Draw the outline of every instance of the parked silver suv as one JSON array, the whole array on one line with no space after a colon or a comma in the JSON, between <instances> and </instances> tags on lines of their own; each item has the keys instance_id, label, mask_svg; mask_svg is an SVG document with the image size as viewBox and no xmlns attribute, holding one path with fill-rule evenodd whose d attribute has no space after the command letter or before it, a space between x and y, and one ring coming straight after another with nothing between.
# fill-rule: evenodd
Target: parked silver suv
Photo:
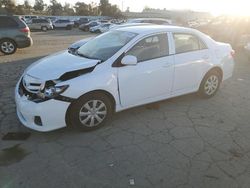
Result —
<instances>
[{"instance_id":1,"label":"parked silver suv","mask_svg":"<svg viewBox=\"0 0 250 188\"><path fill-rule=\"evenodd\" d=\"M73 28L74 24L75 23L71 21L66 19L60 19L53 22L53 27L56 29L64 28L68 30L71 30Z\"/></svg>"},{"instance_id":2,"label":"parked silver suv","mask_svg":"<svg viewBox=\"0 0 250 188\"><path fill-rule=\"evenodd\" d=\"M7 55L14 54L18 47L19 48L25 48L31 46L33 42L32 43L32 39L30 36L30 30L27 26L21 19L20 17L16 16L5 16L0 15L0 51L5 54Z\"/></svg>"},{"instance_id":3,"label":"parked silver suv","mask_svg":"<svg viewBox=\"0 0 250 188\"><path fill-rule=\"evenodd\" d=\"M27 23L30 29L33 30L40 30L45 31L53 29L53 26L51 21L46 19L38 18L34 18L36 19L29 20L31 21Z\"/></svg>"}]
</instances>

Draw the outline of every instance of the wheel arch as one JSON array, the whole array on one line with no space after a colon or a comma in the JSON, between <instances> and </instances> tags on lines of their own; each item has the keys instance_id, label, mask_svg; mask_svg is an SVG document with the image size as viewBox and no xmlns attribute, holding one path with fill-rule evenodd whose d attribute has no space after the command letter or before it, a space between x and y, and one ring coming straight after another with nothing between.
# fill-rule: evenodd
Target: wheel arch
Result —
<instances>
[{"instance_id":1,"label":"wheel arch","mask_svg":"<svg viewBox=\"0 0 250 188\"><path fill-rule=\"evenodd\" d=\"M99 93L97 94L102 94L107 96L110 100L112 104L113 110L114 113L116 110L116 101L114 96L109 92L105 90L99 89L96 90L90 91L86 93L85 93L77 98L77 99L70 104L66 112L65 119L67 125L70 125L70 120L69 113L75 101L76 101L80 98L87 95L95 94Z\"/></svg>"},{"instance_id":2,"label":"wheel arch","mask_svg":"<svg viewBox=\"0 0 250 188\"><path fill-rule=\"evenodd\" d=\"M17 48L17 42L12 38L4 37L0 39L0 42L5 40L9 40L13 42L16 46Z\"/></svg>"},{"instance_id":3,"label":"wheel arch","mask_svg":"<svg viewBox=\"0 0 250 188\"><path fill-rule=\"evenodd\" d=\"M206 76L212 72L215 71L219 73L221 75L220 80L221 82L223 79L223 71L221 67L217 66L213 67L206 72L206 74L205 74L200 82L199 87L200 88L203 81Z\"/></svg>"},{"instance_id":4,"label":"wheel arch","mask_svg":"<svg viewBox=\"0 0 250 188\"><path fill-rule=\"evenodd\" d=\"M221 77L222 78L220 78L222 82L223 78L223 75L224 77L223 72L223 71L221 67L217 66L216 66L212 68L205 74L205 76L204 77L211 72L215 71L219 73Z\"/></svg>"}]
</instances>

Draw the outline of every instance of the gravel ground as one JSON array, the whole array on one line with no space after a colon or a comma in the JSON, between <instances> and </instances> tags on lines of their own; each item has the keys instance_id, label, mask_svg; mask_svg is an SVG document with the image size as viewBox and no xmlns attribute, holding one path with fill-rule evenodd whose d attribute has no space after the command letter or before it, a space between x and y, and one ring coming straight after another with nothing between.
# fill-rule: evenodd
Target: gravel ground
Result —
<instances>
[{"instance_id":1,"label":"gravel ground","mask_svg":"<svg viewBox=\"0 0 250 188\"><path fill-rule=\"evenodd\" d=\"M105 188L132 187L150 188L154 187L171 188L248 188L250 184L250 63L240 52L236 58L236 68L233 78L223 83L219 92L214 98L208 100L200 99L194 94L184 96L145 106L132 109L116 114L110 124L98 130L85 133L70 129L63 129L48 133L41 133L29 130L20 125L16 117L14 99L14 87L23 70L31 63L41 57L66 48L73 42L88 36L88 35L74 29L73 31L52 31L44 33L40 32L31 33L35 43L32 47L20 50L12 56L0 56L0 135L13 131L27 131L32 134L27 141L0 141L0 187L22 187L26 188L41 187L88 187Z\"/></svg>"}]
</instances>

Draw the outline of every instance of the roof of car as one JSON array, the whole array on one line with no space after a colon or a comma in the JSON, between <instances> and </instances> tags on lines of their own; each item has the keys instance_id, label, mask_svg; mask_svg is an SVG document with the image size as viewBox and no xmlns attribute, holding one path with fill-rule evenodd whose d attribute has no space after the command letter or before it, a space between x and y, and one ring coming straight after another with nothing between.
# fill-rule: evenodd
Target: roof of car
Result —
<instances>
[{"instance_id":1,"label":"roof of car","mask_svg":"<svg viewBox=\"0 0 250 188\"><path fill-rule=\"evenodd\" d=\"M136 18L134 19L129 19L132 20L158 20L167 21L167 19L161 18Z\"/></svg>"},{"instance_id":2,"label":"roof of car","mask_svg":"<svg viewBox=\"0 0 250 188\"><path fill-rule=\"evenodd\" d=\"M139 34L148 34L160 32L190 32L195 31L194 29L182 27L177 26L161 25L143 25L145 26L141 26L123 27L116 30L118 30L131 32Z\"/></svg>"}]
</instances>

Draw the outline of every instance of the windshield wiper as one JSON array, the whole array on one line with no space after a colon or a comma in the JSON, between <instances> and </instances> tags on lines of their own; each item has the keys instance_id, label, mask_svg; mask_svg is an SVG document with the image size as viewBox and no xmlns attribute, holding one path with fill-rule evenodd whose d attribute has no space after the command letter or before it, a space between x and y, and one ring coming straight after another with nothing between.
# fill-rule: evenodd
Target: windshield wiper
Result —
<instances>
[{"instance_id":1,"label":"windshield wiper","mask_svg":"<svg viewBox=\"0 0 250 188\"><path fill-rule=\"evenodd\" d=\"M81 57L83 57L89 59L98 60L102 62L103 62L103 60L96 58L87 56L87 55L80 53L79 54L78 50L76 54Z\"/></svg>"},{"instance_id":2,"label":"windshield wiper","mask_svg":"<svg viewBox=\"0 0 250 188\"><path fill-rule=\"evenodd\" d=\"M91 59L91 58L85 55L80 53L77 51L76 53L78 56L86 58Z\"/></svg>"}]
</instances>

